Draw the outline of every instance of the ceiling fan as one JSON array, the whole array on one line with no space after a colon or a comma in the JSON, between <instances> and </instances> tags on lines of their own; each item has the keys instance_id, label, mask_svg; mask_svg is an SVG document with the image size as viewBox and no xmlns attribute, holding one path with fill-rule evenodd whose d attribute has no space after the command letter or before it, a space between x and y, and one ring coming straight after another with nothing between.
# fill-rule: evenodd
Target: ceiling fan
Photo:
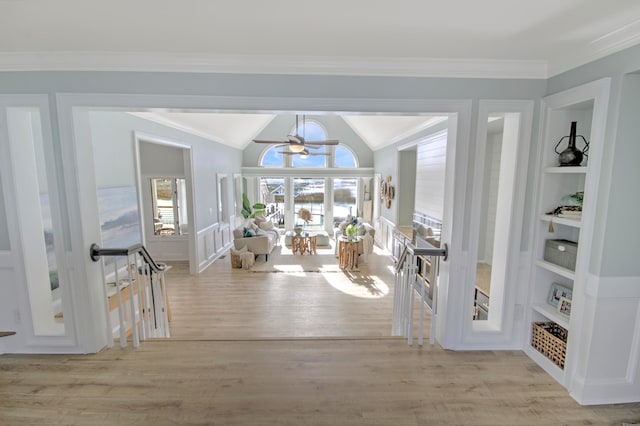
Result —
<instances>
[{"instance_id":1,"label":"ceiling fan","mask_svg":"<svg viewBox=\"0 0 640 426\"><path fill-rule=\"evenodd\" d=\"M287 155L299 155L301 159L305 159L311 156L328 156L329 154L330 153L322 152L321 153L309 152L306 148L299 152L285 151L278 151L279 153Z\"/></svg>"},{"instance_id":2,"label":"ceiling fan","mask_svg":"<svg viewBox=\"0 0 640 426\"><path fill-rule=\"evenodd\" d=\"M325 145L338 145L340 141L336 140L310 141L306 141L304 137L305 125L304 126L305 116L302 117L302 127L303 135L298 134L299 125L298 124L298 115L296 115L296 135L288 135L286 141L252 140L256 143L267 144L277 144L283 146L288 146L291 153L301 153L306 150L308 154L310 154L307 148L314 149L318 149Z\"/></svg>"}]
</instances>

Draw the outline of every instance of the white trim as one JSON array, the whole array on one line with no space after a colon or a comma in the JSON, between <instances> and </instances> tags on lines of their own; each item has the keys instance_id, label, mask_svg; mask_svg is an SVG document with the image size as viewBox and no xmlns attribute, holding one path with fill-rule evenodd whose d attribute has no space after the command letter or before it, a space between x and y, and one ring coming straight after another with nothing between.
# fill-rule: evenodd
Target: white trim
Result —
<instances>
[{"instance_id":1,"label":"white trim","mask_svg":"<svg viewBox=\"0 0 640 426\"><path fill-rule=\"evenodd\" d=\"M369 177L373 176L374 168L360 168L356 169L352 168L297 168L254 167L242 167L242 176L245 177L339 177L343 178L356 177Z\"/></svg>"},{"instance_id":2,"label":"white trim","mask_svg":"<svg viewBox=\"0 0 640 426\"><path fill-rule=\"evenodd\" d=\"M446 115L441 117L434 117L430 120L424 123L422 123L391 139L389 142L382 146L379 146L378 149L390 145L394 144L405 139L409 138L422 131L432 127L447 120L448 118ZM432 135L427 136L431 137Z\"/></svg>"},{"instance_id":3,"label":"white trim","mask_svg":"<svg viewBox=\"0 0 640 426\"><path fill-rule=\"evenodd\" d=\"M146 72L199 72L257 74L324 75L415 77L470 78L537 79L545 79L549 76L547 60L519 60L428 58L404 57L405 58L373 57L347 58L343 57L255 55L154 54L139 52L60 52L9 52L0 54L0 71L123 71Z\"/></svg>"},{"instance_id":4,"label":"white trim","mask_svg":"<svg viewBox=\"0 0 640 426\"><path fill-rule=\"evenodd\" d=\"M179 176L172 176L163 173L163 177L169 177L185 179L189 196L187 200L187 213L189 217L189 223L187 224L188 232L187 237L181 236L171 240L188 239L188 254L190 269L190 273L195 273L197 266L198 253L197 238L193 237L196 226L196 202L193 181L193 149L191 144L181 142L168 138L134 130L135 169L137 189L139 218L142 231L142 241L146 243L147 239L156 240L154 235L146 236L143 203L143 198L142 194L147 180L150 178L160 177L155 174L150 175L141 173L140 142L144 142L178 148L183 150L184 160L184 174ZM157 241L167 241L163 239Z\"/></svg>"},{"instance_id":5,"label":"white trim","mask_svg":"<svg viewBox=\"0 0 640 426\"><path fill-rule=\"evenodd\" d=\"M493 114L518 114L517 145L512 153L515 163L509 161L507 167L515 167L510 171L514 176L514 180L509 179L511 187L503 188L508 196L502 200L509 205L499 206L497 210L510 209L511 222L505 225L508 236L504 244L503 251L508 257L502 265L504 270L494 269L492 276L502 272L504 278L501 288L495 288L498 298L492 294L491 308L488 321L475 321L471 320L476 273L476 268L480 231L480 214L472 214L470 218L469 233L469 262L466 266L467 272L462 315L464 319L463 345L473 344L486 345L495 344L515 348L520 344L517 337L519 330L514 328L514 316L517 293L519 289L509 284L518 282L520 266L516 262L521 261L520 248L523 225L524 197L528 173L528 157L532 135L534 102L529 100L480 100L476 133L475 159L473 164L474 174L474 186L471 198L471 212L479 212L481 208L483 193L488 118ZM502 157L500 174L505 173L503 169L505 162ZM505 155L503 150L500 155ZM497 265L501 264L496 260Z\"/></svg>"},{"instance_id":6,"label":"white trim","mask_svg":"<svg viewBox=\"0 0 640 426\"><path fill-rule=\"evenodd\" d=\"M600 277L587 272L587 278L585 288L585 294L598 300L610 298L636 298L640 299L640 276L608 277Z\"/></svg>"},{"instance_id":7,"label":"white trim","mask_svg":"<svg viewBox=\"0 0 640 426\"><path fill-rule=\"evenodd\" d=\"M415 147L418 145L432 143L438 140L447 134L448 129L444 129L420 138L397 147L397 151L401 151Z\"/></svg>"},{"instance_id":8,"label":"white trim","mask_svg":"<svg viewBox=\"0 0 640 426\"><path fill-rule=\"evenodd\" d=\"M129 112L127 113L133 116L149 121L193 135L215 142L236 148L238 147L235 146L204 132L183 125L175 122L163 116L149 113ZM185 149L188 146L169 142L167 145L177 146Z\"/></svg>"}]
</instances>

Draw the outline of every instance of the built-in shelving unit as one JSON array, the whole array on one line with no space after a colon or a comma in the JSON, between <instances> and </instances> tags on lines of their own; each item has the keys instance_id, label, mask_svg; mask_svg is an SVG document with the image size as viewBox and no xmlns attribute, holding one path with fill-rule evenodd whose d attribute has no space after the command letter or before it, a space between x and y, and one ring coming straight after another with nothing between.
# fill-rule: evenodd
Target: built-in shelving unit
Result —
<instances>
[{"instance_id":1,"label":"built-in shelving unit","mask_svg":"<svg viewBox=\"0 0 640 426\"><path fill-rule=\"evenodd\" d=\"M580 354L576 350L576 342L584 325L580 318L575 318L581 311L579 295L585 288L592 242L600 164L603 128L607 116L602 110L602 100L598 101L604 83L600 81L546 97L542 103L542 126L536 189L536 212L533 216L535 221L533 235L533 258L527 314L528 339L525 345L525 352L546 371L564 386L569 387L577 358ZM554 323L567 330L566 354L563 368L550 360L532 344L532 324L541 322ZM579 166L560 166L555 148L561 138L569 135L571 124L577 121L577 134L584 136L589 143L587 155ZM575 271L544 258L546 240L568 240L577 243ZM560 313L556 307L549 303L549 293L553 282L572 289L572 316ZM566 204L566 196L584 191L582 214L577 217L561 217L551 214L558 207ZM560 145L563 150L568 144L566 138ZM579 138L578 148L583 148L583 144Z\"/></svg>"}]
</instances>

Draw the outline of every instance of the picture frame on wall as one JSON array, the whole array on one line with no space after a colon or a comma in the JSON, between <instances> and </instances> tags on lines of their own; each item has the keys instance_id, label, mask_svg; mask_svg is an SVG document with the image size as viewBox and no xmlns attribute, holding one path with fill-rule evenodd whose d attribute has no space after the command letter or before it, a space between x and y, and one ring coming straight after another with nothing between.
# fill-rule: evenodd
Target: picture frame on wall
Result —
<instances>
[{"instance_id":1,"label":"picture frame on wall","mask_svg":"<svg viewBox=\"0 0 640 426\"><path fill-rule=\"evenodd\" d=\"M571 299L569 299L565 297L560 297L557 308L558 313L559 313L565 316L570 316L572 303Z\"/></svg>"},{"instance_id":2,"label":"picture frame on wall","mask_svg":"<svg viewBox=\"0 0 640 426\"><path fill-rule=\"evenodd\" d=\"M551 283L550 290L549 290L547 303L557 309L561 297L571 300L572 298L572 289L566 286L559 283Z\"/></svg>"}]
</instances>

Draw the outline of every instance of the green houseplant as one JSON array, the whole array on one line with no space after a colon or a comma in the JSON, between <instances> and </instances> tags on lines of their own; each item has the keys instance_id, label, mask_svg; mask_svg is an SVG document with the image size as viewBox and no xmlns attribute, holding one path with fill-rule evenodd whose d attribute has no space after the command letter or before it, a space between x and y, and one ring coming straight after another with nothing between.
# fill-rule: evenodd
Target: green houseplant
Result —
<instances>
[{"instance_id":1,"label":"green houseplant","mask_svg":"<svg viewBox=\"0 0 640 426\"><path fill-rule=\"evenodd\" d=\"M266 205L262 203L255 203L252 205L245 193L242 194L243 202L243 207L241 212L244 218L253 218L264 215L266 211Z\"/></svg>"},{"instance_id":2,"label":"green houseplant","mask_svg":"<svg viewBox=\"0 0 640 426\"><path fill-rule=\"evenodd\" d=\"M353 240L356 235L357 230L356 225L352 224L349 224L345 229L345 233L347 236L348 240Z\"/></svg>"}]
</instances>

